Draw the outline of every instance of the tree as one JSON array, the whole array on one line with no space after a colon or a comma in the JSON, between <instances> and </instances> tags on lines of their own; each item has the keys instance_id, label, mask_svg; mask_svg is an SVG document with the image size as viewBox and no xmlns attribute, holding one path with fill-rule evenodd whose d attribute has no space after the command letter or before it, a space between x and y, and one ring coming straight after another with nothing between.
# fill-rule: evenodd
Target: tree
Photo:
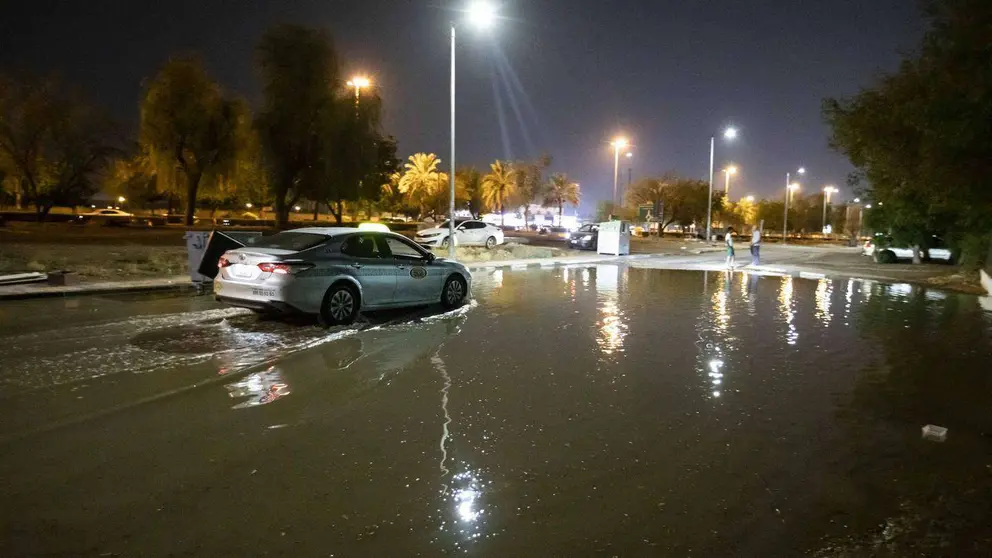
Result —
<instances>
[{"instance_id":1,"label":"tree","mask_svg":"<svg viewBox=\"0 0 992 558\"><path fill-rule=\"evenodd\" d=\"M106 168L116 149L113 144L114 126L104 113L86 102L77 94L51 79L25 79L19 82L0 76L0 150L9 178L18 184L17 192L36 206L39 219L43 219L55 205L81 205L96 191L99 176Z\"/></svg>"},{"instance_id":2,"label":"tree","mask_svg":"<svg viewBox=\"0 0 992 558\"><path fill-rule=\"evenodd\" d=\"M404 171L398 183L399 191L407 197L413 205L417 207L422 216L429 205L436 215L435 199L443 191L449 175L436 171L441 161L434 153L416 153L408 158L409 162L404 165Z\"/></svg>"},{"instance_id":3,"label":"tree","mask_svg":"<svg viewBox=\"0 0 992 558\"><path fill-rule=\"evenodd\" d=\"M237 129L248 119L247 106L243 101L225 97L218 84L210 79L200 61L194 58L176 58L167 62L146 88L141 106L139 139L148 150L160 170L177 170L186 181L185 225L193 225L198 192L203 178L215 179L229 170L234 161L237 148Z\"/></svg>"},{"instance_id":4,"label":"tree","mask_svg":"<svg viewBox=\"0 0 992 558\"><path fill-rule=\"evenodd\" d=\"M552 157L545 153L535 161L531 162L523 161L513 162L512 167L514 171L515 186L512 201L515 205L520 205L524 207L524 220L526 226L529 222L530 205L543 197L543 189L546 185L543 175L545 170L551 165Z\"/></svg>"},{"instance_id":5,"label":"tree","mask_svg":"<svg viewBox=\"0 0 992 558\"><path fill-rule=\"evenodd\" d=\"M482 182L482 174L474 167L463 167L456 172L456 184L458 188L464 191L468 199L468 204L470 212L477 217L491 208L484 201Z\"/></svg>"},{"instance_id":6,"label":"tree","mask_svg":"<svg viewBox=\"0 0 992 558\"><path fill-rule=\"evenodd\" d=\"M865 215L866 221L877 230L888 231L896 241L912 244L917 255L936 234L942 234L961 252L965 263L979 265L987 253L988 234L992 227L992 192L987 183L992 171L992 130L985 124L992 119L992 67L987 63L991 52L986 33L992 24L992 5L981 0L933 0L925 4L930 26L917 53L905 59L896 72L882 77L877 84L846 100L826 99L823 113L832 130L831 145L849 158L856 169L850 180L876 207Z\"/></svg>"},{"instance_id":7,"label":"tree","mask_svg":"<svg viewBox=\"0 0 992 558\"><path fill-rule=\"evenodd\" d=\"M551 178L544 192L543 201L545 206L557 207L559 211L559 225L562 221L563 213L563 208L566 203L575 206L579 204L581 197L580 187L578 183L572 182L568 179L567 175L563 173L555 173Z\"/></svg>"},{"instance_id":8,"label":"tree","mask_svg":"<svg viewBox=\"0 0 992 558\"><path fill-rule=\"evenodd\" d=\"M501 215L501 225L505 224L505 204L507 200L516 195L519 187L518 172L512 164L497 160L490 165L490 172L482 178L482 200L491 207L498 208Z\"/></svg>"},{"instance_id":9,"label":"tree","mask_svg":"<svg viewBox=\"0 0 992 558\"><path fill-rule=\"evenodd\" d=\"M357 199L358 176L351 165L344 169L334 167L341 157L353 154L354 146L342 144L345 129L356 116L335 95L341 81L338 59L329 37L325 32L296 25L281 25L272 28L264 35L257 49L259 71L263 80L263 108L256 121L268 167L277 227L283 227L288 221L289 210L305 193L313 200L335 200L338 208L334 215L340 222L342 211L342 200ZM355 180L345 182L345 176Z\"/></svg>"}]
</instances>

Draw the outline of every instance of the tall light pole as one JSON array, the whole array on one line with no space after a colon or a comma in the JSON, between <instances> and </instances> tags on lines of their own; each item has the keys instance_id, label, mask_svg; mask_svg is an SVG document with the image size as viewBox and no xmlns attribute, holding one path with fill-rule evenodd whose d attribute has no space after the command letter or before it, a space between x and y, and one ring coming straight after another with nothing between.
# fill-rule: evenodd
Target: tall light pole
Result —
<instances>
[{"instance_id":1,"label":"tall light pole","mask_svg":"<svg viewBox=\"0 0 992 558\"><path fill-rule=\"evenodd\" d=\"M617 205L618 176L619 172L619 158L621 149L626 149L630 144L627 138L621 136L615 138L610 144L614 149L614 156L613 191L613 197L614 213Z\"/></svg>"},{"instance_id":2,"label":"tall light pole","mask_svg":"<svg viewBox=\"0 0 992 558\"><path fill-rule=\"evenodd\" d=\"M830 186L825 186L823 189L824 193L823 216L823 224L821 230L826 231L827 206L829 203L831 194L835 193L839 191L836 187Z\"/></svg>"},{"instance_id":3,"label":"tall light pole","mask_svg":"<svg viewBox=\"0 0 992 558\"><path fill-rule=\"evenodd\" d=\"M708 243L711 237L712 213L713 183L714 167L715 145L715 136L711 136L709 174L708 197L706 231L706 240ZM737 130L731 126L723 132L723 137L728 140L734 140L737 136Z\"/></svg>"},{"instance_id":4,"label":"tall light pole","mask_svg":"<svg viewBox=\"0 0 992 558\"><path fill-rule=\"evenodd\" d=\"M450 259L455 259L455 227L454 223L455 201L456 107L456 24L453 20L451 24L450 67L450 123L451 145L449 205L448 217L449 227L448 255ZM465 12L470 23L480 29L485 29L491 26L497 17L493 5L480 1L472 3Z\"/></svg>"},{"instance_id":5,"label":"tall light pole","mask_svg":"<svg viewBox=\"0 0 992 558\"><path fill-rule=\"evenodd\" d=\"M726 176L725 189L725 197L729 202L729 193L730 177L738 172L737 166L732 165L723 170Z\"/></svg>"},{"instance_id":6,"label":"tall light pole","mask_svg":"<svg viewBox=\"0 0 992 558\"><path fill-rule=\"evenodd\" d=\"M370 87L371 83L370 79L364 76L356 76L347 82L347 86L355 88L355 99L356 109L359 104L360 98L360 93L362 88Z\"/></svg>"},{"instance_id":7,"label":"tall light pole","mask_svg":"<svg viewBox=\"0 0 992 558\"><path fill-rule=\"evenodd\" d=\"M784 209L783 236L783 244L787 243L787 231L788 209L791 193L794 190L799 190L799 184L793 184L791 180L791 172L787 172L786 179L786 185ZM806 171L804 167L800 167L797 172L800 175L804 175Z\"/></svg>"}]
</instances>

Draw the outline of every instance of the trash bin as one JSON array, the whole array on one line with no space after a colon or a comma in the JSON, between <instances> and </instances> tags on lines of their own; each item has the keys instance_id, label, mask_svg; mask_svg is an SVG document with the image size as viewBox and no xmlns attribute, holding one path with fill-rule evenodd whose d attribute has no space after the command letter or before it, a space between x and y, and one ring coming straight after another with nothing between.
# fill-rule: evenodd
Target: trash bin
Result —
<instances>
[{"instance_id":1,"label":"trash bin","mask_svg":"<svg viewBox=\"0 0 992 558\"><path fill-rule=\"evenodd\" d=\"M599 254L618 255L628 255L630 252L630 247L631 227L629 222L623 221L608 221L599 224L597 243L597 250Z\"/></svg>"},{"instance_id":2,"label":"trash bin","mask_svg":"<svg viewBox=\"0 0 992 558\"><path fill-rule=\"evenodd\" d=\"M192 282L197 283L212 281L212 277L204 276L199 272L200 264L203 258L209 239L211 233L206 231L187 231L184 236L186 241L189 272Z\"/></svg>"}]
</instances>

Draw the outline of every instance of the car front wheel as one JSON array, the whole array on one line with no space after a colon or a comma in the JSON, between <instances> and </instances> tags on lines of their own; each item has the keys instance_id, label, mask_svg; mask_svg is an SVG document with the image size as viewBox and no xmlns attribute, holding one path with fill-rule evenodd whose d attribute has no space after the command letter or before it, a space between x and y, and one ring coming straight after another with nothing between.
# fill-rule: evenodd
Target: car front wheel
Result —
<instances>
[{"instance_id":1,"label":"car front wheel","mask_svg":"<svg viewBox=\"0 0 992 558\"><path fill-rule=\"evenodd\" d=\"M454 275L446 281L441 297L441 302L444 307L450 309L459 305L464 301L466 294L466 283L460 276Z\"/></svg>"},{"instance_id":2,"label":"car front wheel","mask_svg":"<svg viewBox=\"0 0 992 558\"><path fill-rule=\"evenodd\" d=\"M487 249L491 250L495 248L497 245L497 240L494 236L490 236L486 241L485 245Z\"/></svg>"},{"instance_id":3,"label":"car front wheel","mask_svg":"<svg viewBox=\"0 0 992 558\"><path fill-rule=\"evenodd\" d=\"M445 237L441 242L440 247L446 249L448 248L449 244L449 237Z\"/></svg>"},{"instance_id":4,"label":"car front wheel","mask_svg":"<svg viewBox=\"0 0 992 558\"><path fill-rule=\"evenodd\" d=\"M359 298L356 291L352 286L342 284L331 287L325 295L319 316L322 324L326 326L351 324L356 319L359 312Z\"/></svg>"}]
</instances>

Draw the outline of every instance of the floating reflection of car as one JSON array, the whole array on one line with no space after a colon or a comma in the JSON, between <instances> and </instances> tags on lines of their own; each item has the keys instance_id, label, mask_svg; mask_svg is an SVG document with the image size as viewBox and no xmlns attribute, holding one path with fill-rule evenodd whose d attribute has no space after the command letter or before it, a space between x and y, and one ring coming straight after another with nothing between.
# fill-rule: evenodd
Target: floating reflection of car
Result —
<instances>
[{"instance_id":1,"label":"floating reflection of car","mask_svg":"<svg viewBox=\"0 0 992 558\"><path fill-rule=\"evenodd\" d=\"M439 302L448 308L458 306L470 295L471 275L465 266L457 262L439 258L415 243L395 233L329 227L325 228L305 228L282 232L258 240L252 245L225 252L218 262L218 274L214 281L215 299L230 305L248 308L260 313L299 313L317 315L324 324L346 324L354 321L360 311L423 305Z\"/></svg>"},{"instance_id":2,"label":"floating reflection of car","mask_svg":"<svg viewBox=\"0 0 992 558\"><path fill-rule=\"evenodd\" d=\"M581 227L575 232L569 234L568 243L571 248L583 250L596 250L598 246L598 225L594 224L586 224Z\"/></svg>"}]
</instances>

